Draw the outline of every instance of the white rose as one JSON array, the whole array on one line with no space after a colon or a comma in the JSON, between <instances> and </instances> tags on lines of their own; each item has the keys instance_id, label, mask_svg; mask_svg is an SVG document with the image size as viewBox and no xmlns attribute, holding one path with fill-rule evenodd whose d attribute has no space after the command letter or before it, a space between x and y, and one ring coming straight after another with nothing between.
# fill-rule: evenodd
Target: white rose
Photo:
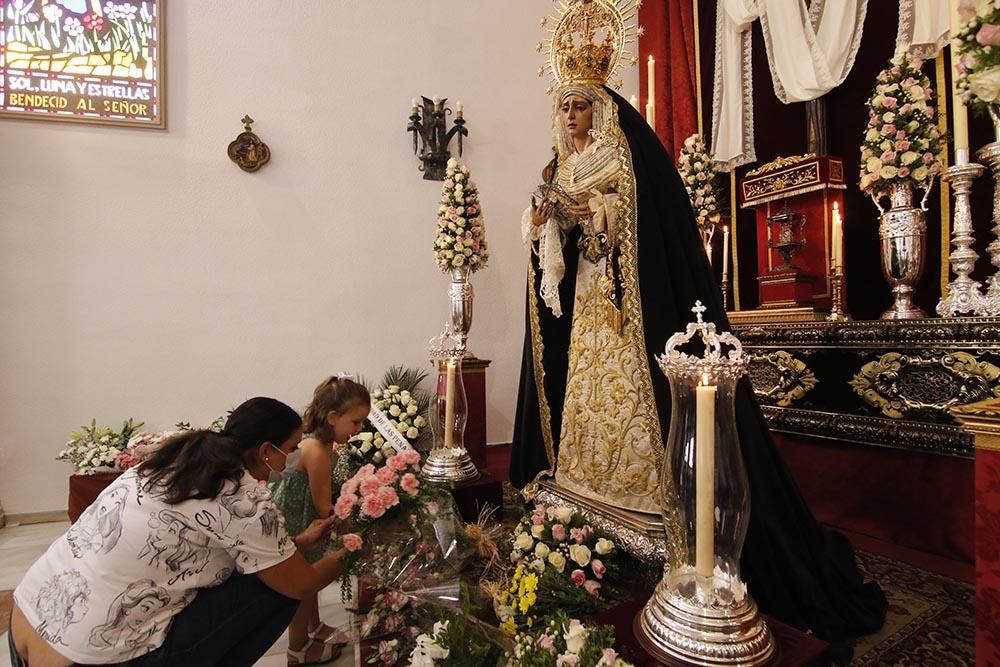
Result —
<instances>
[{"instance_id":1,"label":"white rose","mask_svg":"<svg viewBox=\"0 0 1000 667\"><path fill-rule=\"evenodd\" d=\"M926 179L928 175L929 169L925 166L921 165L912 171L912 175L914 179L918 181L922 181Z\"/></svg>"},{"instance_id":2,"label":"white rose","mask_svg":"<svg viewBox=\"0 0 1000 667\"><path fill-rule=\"evenodd\" d=\"M531 535L525 532L519 532L514 541L514 546L518 548L522 551L529 551L534 544L534 540Z\"/></svg>"},{"instance_id":3,"label":"white rose","mask_svg":"<svg viewBox=\"0 0 1000 667\"><path fill-rule=\"evenodd\" d=\"M564 639L566 643L567 651L577 655L584 648L588 632L587 628L577 619L572 619L564 633Z\"/></svg>"},{"instance_id":4,"label":"white rose","mask_svg":"<svg viewBox=\"0 0 1000 667\"><path fill-rule=\"evenodd\" d=\"M884 165L879 172L879 176L884 179L891 179L897 176L898 171L896 167L888 165Z\"/></svg>"},{"instance_id":5,"label":"white rose","mask_svg":"<svg viewBox=\"0 0 1000 667\"><path fill-rule=\"evenodd\" d=\"M566 561L565 557L558 551L553 551L547 556L547 561L561 573L565 570Z\"/></svg>"},{"instance_id":6,"label":"white rose","mask_svg":"<svg viewBox=\"0 0 1000 667\"><path fill-rule=\"evenodd\" d=\"M418 409L417 405L412 401L407 407L406 411L407 415L411 416L416 415Z\"/></svg>"},{"instance_id":7,"label":"white rose","mask_svg":"<svg viewBox=\"0 0 1000 667\"><path fill-rule=\"evenodd\" d=\"M886 123L893 123L895 120L895 114L890 111L886 112L882 115L882 120Z\"/></svg>"},{"instance_id":8,"label":"white rose","mask_svg":"<svg viewBox=\"0 0 1000 667\"><path fill-rule=\"evenodd\" d=\"M1000 66L987 69L981 72L971 74L968 78L970 90L974 96L986 103L993 103L1000 100Z\"/></svg>"},{"instance_id":9,"label":"white rose","mask_svg":"<svg viewBox=\"0 0 1000 667\"><path fill-rule=\"evenodd\" d=\"M614 543L610 540L603 538L599 538L595 546L594 551L600 555L606 555L612 551L615 547Z\"/></svg>"},{"instance_id":10,"label":"white rose","mask_svg":"<svg viewBox=\"0 0 1000 667\"><path fill-rule=\"evenodd\" d=\"M925 99L926 94L923 88L918 85L914 85L907 89L907 95L911 100L916 101Z\"/></svg>"},{"instance_id":11,"label":"white rose","mask_svg":"<svg viewBox=\"0 0 1000 667\"><path fill-rule=\"evenodd\" d=\"M909 165L921 158L918 154L912 151L906 151L900 156L901 162L904 166Z\"/></svg>"},{"instance_id":12,"label":"white rose","mask_svg":"<svg viewBox=\"0 0 1000 667\"><path fill-rule=\"evenodd\" d=\"M868 172L877 174L881 168L882 164L880 159L876 157L871 157L866 162L866 169Z\"/></svg>"},{"instance_id":13,"label":"white rose","mask_svg":"<svg viewBox=\"0 0 1000 667\"><path fill-rule=\"evenodd\" d=\"M531 529L531 533L536 539L541 539L545 532L545 526L540 524L538 525L532 525Z\"/></svg>"},{"instance_id":14,"label":"white rose","mask_svg":"<svg viewBox=\"0 0 1000 667\"><path fill-rule=\"evenodd\" d=\"M358 434L358 439L365 441L369 441L373 439L374 433L366 431Z\"/></svg>"},{"instance_id":15,"label":"white rose","mask_svg":"<svg viewBox=\"0 0 1000 667\"><path fill-rule=\"evenodd\" d=\"M380 452L376 452L372 457L372 461L377 464L382 462L384 457L383 456Z\"/></svg>"},{"instance_id":16,"label":"white rose","mask_svg":"<svg viewBox=\"0 0 1000 667\"><path fill-rule=\"evenodd\" d=\"M360 450L362 453L367 454L372 448L372 443L366 441L361 445Z\"/></svg>"},{"instance_id":17,"label":"white rose","mask_svg":"<svg viewBox=\"0 0 1000 667\"><path fill-rule=\"evenodd\" d=\"M447 168L454 170L458 166L458 162L457 158L452 157L446 162Z\"/></svg>"},{"instance_id":18,"label":"white rose","mask_svg":"<svg viewBox=\"0 0 1000 667\"><path fill-rule=\"evenodd\" d=\"M400 409L398 405L394 404L390 406L389 412L391 416L395 417L399 416L400 412Z\"/></svg>"},{"instance_id":19,"label":"white rose","mask_svg":"<svg viewBox=\"0 0 1000 667\"><path fill-rule=\"evenodd\" d=\"M412 427L406 430L406 437L409 439L413 439L418 438L420 434L418 429Z\"/></svg>"},{"instance_id":20,"label":"white rose","mask_svg":"<svg viewBox=\"0 0 1000 667\"><path fill-rule=\"evenodd\" d=\"M408 427L403 423L399 422L394 425L397 431L401 433L405 433Z\"/></svg>"},{"instance_id":21,"label":"white rose","mask_svg":"<svg viewBox=\"0 0 1000 667\"><path fill-rule=\"evenodd\" d=\"M461 173L456 173L453 177L454 181L457 183L461 183L464 179L464 175Z\"/></svg>"},{"instance_id":22,"label":"white rose","mask_svg":"<svg viewBox=\"0 0 1000 667\"><path fill-rule=\"evenodd\" d=\"M414 426L418 428L423 428L426 424L426 419L422 416L417 416L414 422Z\"/></svg>"},{"instance_id":23,"label":"white rose","mask_svg":"<svg viewBox=\"0 0 1000 667\"><path fill-rule=\"evenodd\" d=\"M564 506L559 507L555 508L554 515L556 519L563 523L568 523L572 519L573 515L573 511L571 508Z\"/></svg>"},{"instance_id":24,"label":"white rose","mask_svg":"<svg viewBox=\"0 0 1000 667\"><path fill-rule=\"evenodd\" d=\"M877 140L880 136L878 130L871 128L867 132L865 137L866 141L873 141Z\"/></svg>"},{"instance_id":25,"label":"white rose","mask_svg":"<svg viewBox=\"0 0 1000 667\"><path fill-rule=\"evenodd\" d=\"M545 544L543 542L539 542L535 547L534 554L539 558L543 559L547 557L551 551L549 547Z\"/></svg>"},{"instance_id":26,"label":"white rose","mask_svg":"<svg viewBox=\"0 0 1000 667\"><path fill-rule=\"evenodd\" d=\"M570 558L579 565L583 567L590 563L591 556L591 551L587 546L580 544L574 544L569 547Z\"/></svg>"}]
</instances>

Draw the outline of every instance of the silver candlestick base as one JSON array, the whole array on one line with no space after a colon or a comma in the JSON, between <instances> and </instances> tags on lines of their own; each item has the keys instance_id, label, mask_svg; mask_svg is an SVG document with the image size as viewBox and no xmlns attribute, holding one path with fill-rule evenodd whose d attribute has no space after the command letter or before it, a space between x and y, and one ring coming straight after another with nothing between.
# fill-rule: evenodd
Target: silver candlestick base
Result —
<instances>
[{"instance_id":1,"label":"silver candlestick base","mask_svg":"<svg viewBox=\"0 0 1000 667\"><path fill-rule=\"evenodd\" d=\"M960 314L981 312L983 305L983 297L980 291L980 283L972 280L970 276L975 266L978 255L971 247L974 241L969 196L973 181L983 173L985 169L982 165L976 163L955 164L947 169L943 179L951 183L954 200L954 207L952 239L953 250L949 257L952 272L956 274L956 278L948 284L947 295L939 301L936 307L937 314L942 317L950 317Z\"/></svg>"},{"instance_id":2,"label":"silver candlestick base","mask_svg":"<svg viewBox=\"0 0 1000 667\"><path fill-rule=\"evenodd\" d=\"M466 481L478 478L480 474L471 459L465 447L453 447L451 448L440 448L432 450L425 461L421 473L423 478L431 482L441 483Z\"/></svg>"},{"instance_id":3,"label":"silver candlestick base","mask_svg":"<svg viewBox=\"0 0 1000 667\"><path fill-rule=\"evenodd\" d=\"M993 275L987 279L987 288L979 314L989 316L1000 315L1000 141L989 143L978 151L977 155L990 166L994 177L993 220L994 225L992 231L994 238L986 249L990 256L992 264L995 268Z\"/></svg>"},{"instance_id":4,"label":"silver candlestick base","mask_svg":"<svg viewBox=\"0 0 1000 667\"><path fill-rule=\"evenodd\" d=\"M697 585L694 574L675 571L658 584L651 598L636 617L634 623L635 635L640 644L651 656L668 665L732 666L751 667L773 664L777 657L777 650L772 634L758 612L757 606L746 593L738 600L722 603L713 595L706 596L714 599L699 601L698 596L681 595L678 590L690 585ZM689 583L678 579L693 579Z\"/></svg>"}]
</instances>

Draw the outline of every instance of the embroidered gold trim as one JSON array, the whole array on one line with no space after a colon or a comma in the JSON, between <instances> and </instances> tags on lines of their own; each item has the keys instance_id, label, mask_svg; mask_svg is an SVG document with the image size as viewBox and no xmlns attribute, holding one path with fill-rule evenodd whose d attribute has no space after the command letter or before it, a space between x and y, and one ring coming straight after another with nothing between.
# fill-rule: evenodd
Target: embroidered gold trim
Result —
<instances>
[{"instance_id":1,"label":"embroidered gold trim","mask_svg":"<svg viewBox=\"0 0 1000 667\"><path fill-rule=\"evenodd\" d=\"M538 318L538 298L535 288L535 270L532 262L529 257L528 269L529 321L530 325L532 348L532 357L539 408L539 413L542 437L548 462L548 468L537 473L531 483L526 485L522 493L526 499L531 499L537 489L538 481L543 477L552 476L555 468L555 456L551 433L551 415L544 384L544 367L542 363L543 345Z\"/></svg>"}]
</instances>

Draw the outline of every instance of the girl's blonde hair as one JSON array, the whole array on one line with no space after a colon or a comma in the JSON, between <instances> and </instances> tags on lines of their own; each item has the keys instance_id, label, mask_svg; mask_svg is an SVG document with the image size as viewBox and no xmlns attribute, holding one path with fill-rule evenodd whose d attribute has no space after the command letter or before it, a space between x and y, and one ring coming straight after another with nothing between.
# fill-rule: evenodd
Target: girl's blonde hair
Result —
<instances>
[{"instance_id":1,"label":"girl's blonde hair","mask_svg":"<svg viewBox=\"0 0 1000 667\"><path fill-rule=\"evenodd\" d=\"M345 376L331 376L318 385L315 390L312 401L305 411L303 417L303 426L304 432L309 433L323 442L333 441L333 430L326 418L332 410L341 414L355 405L362 404L370 404L370 394L365 386Z\"/></svg>"}]
</instances>

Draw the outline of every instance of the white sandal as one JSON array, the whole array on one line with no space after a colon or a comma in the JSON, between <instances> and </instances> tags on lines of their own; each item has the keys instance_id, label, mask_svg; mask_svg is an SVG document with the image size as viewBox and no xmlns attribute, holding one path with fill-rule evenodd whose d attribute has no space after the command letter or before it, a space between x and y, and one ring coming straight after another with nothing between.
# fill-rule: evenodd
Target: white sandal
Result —
<instances>
[{"instance_id":1,"label":"white sandal","mask_svg":"<svg viewBox=\"0 0 1000 667\"><path fill-rule=\"evenodd\" d=\"M306 643L301 650L293 650L289 647L286 652L289 666L295 666L316 665L328 663L339 657L341 653L341 647L310 639ZM324 647L318 660L308 661L306 655L311 647L315 645Z\"/></svg>"},{"instance_id":2,"label":"white sandal","mask_svg":"<svg viewBox=\"0 0 1000 667\"><path fill-rule=\"evenodd\" d=\"M350 642L349 637L338 628L333 626L329 626L321 622L317 628L307 633L308 638L316 642L323 643L330 645L342 647L347 646ZM330 635L324 638L318 634L326 628L332 631Z\"/></svg>"}]
</instances>

